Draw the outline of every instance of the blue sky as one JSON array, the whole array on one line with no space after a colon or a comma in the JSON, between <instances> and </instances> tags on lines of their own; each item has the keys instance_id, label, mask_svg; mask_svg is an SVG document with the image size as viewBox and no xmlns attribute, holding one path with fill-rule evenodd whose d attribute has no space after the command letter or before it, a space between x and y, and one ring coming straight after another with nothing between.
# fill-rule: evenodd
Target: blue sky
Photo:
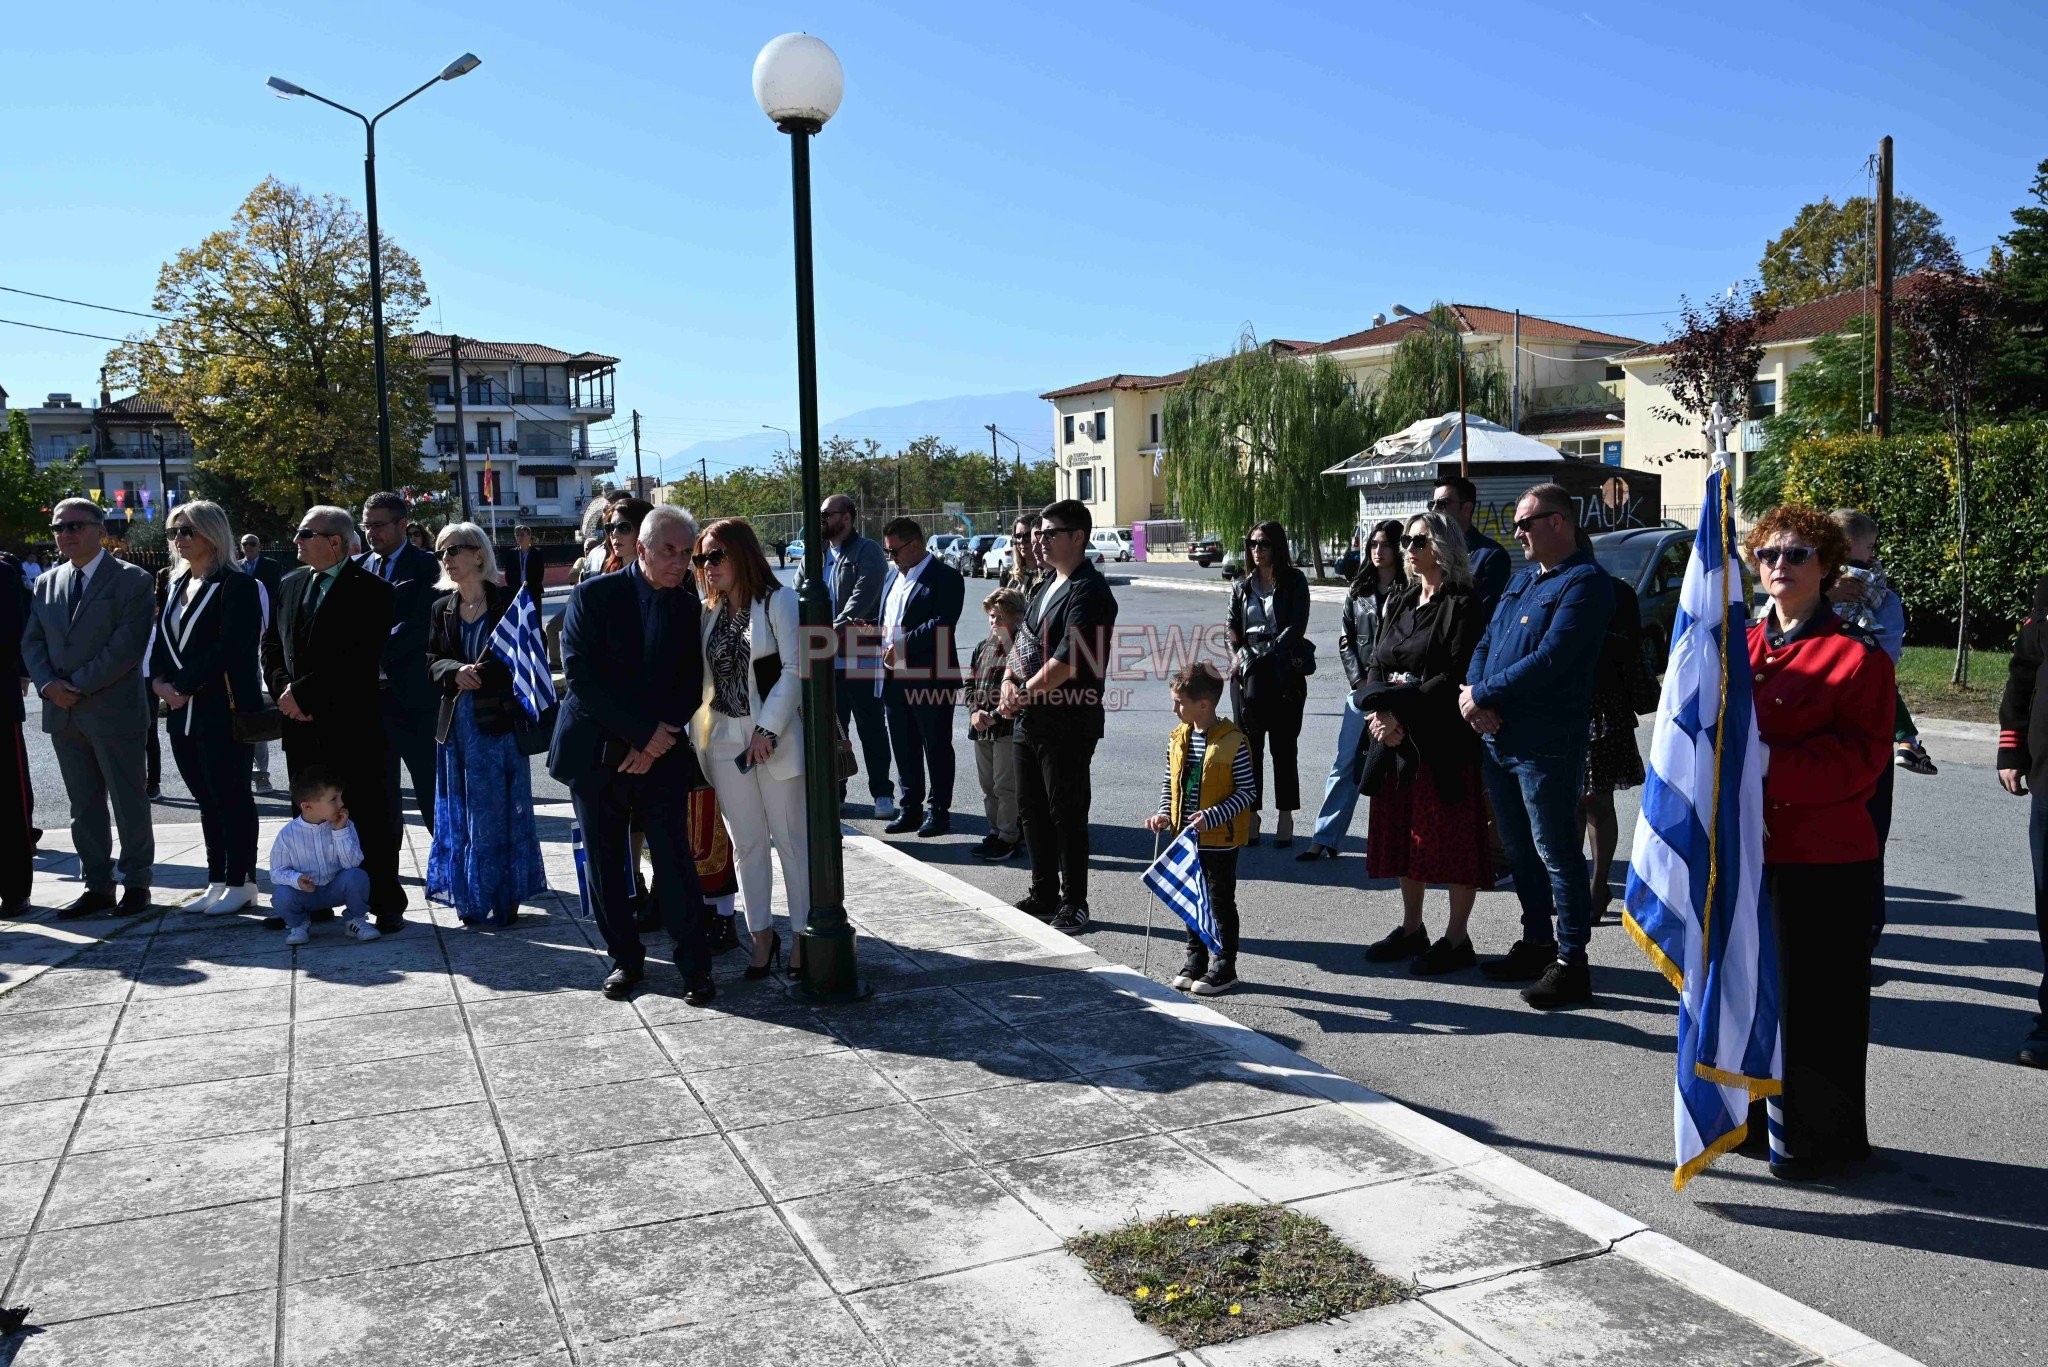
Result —
<instances>
[{"instance_id":1,"label":"blue sky","mask_svg":"<svg viewBox=\"0 0 2048 1367\"><path fill-rule=\"evenodd\" d=\"M1966 251L1994 243L2048 148L2048 8L2035 3L1785 5L1737 18L1689 4L1399 4L683 4L502 1L492 6L114 0L12 8L0 92L0 285L146 309L159 263L216 228L263 175L360 198L360 133L353 121L308 101L278 102L262 84L275 73L355 107L379 108L467 49L484 58L474 74L427 92L380 129L380 208L386 233L421 258L442 326L466 334L620 355L619 403L643 411L651 451L795 422L786 147L750 98L753 55L776 32L803 28L833 43L848 73L844 107L814 147L822 411L827 415L944 396L1048 388L1119 370L1167 370L1227 348L1247 322L1263 336L1324 338L1355 329L1394 302L1486 302L1655 338L1682 290L1699 297L1753 272L1762 245L1805 200L1862 191L1864 159L1885 132L1898 140L1899 189L1935 207ZM0 325L0 381L18 403L92 387L104 344ZM137 320L0 294L0 317L110 334Z\"/></svg>"}]
</instances>

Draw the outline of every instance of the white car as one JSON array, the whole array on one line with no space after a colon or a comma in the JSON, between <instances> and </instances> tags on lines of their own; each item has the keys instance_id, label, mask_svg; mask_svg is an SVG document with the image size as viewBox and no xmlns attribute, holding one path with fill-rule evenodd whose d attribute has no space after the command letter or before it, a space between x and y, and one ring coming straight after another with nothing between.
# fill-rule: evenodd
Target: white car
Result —
<instances>
[{"instance_id":1,"label":"white car","mask_svg":"<svg viewBox=\"0 0 2048 1367\"><path fill-rule=\"evenodd\" d=\"M984 554L983 563L990 577L999 578L1008 573L1013 559L1011 536L1004 534L996 537Z\"/></svg>"},{"instance_id":2,"label":"white car","mask_svg":"<svg viewBox=\"0 0 2048 1367\"><path fill-rule=\"evenodd\" d=\"M1127 529L1099 528L1091 533L1090 548L1101 553L1090 557L1098 563L1105 559L1123 562L1132 560L1132 549L1131 534Z\"/></svg>"}]
</instances>

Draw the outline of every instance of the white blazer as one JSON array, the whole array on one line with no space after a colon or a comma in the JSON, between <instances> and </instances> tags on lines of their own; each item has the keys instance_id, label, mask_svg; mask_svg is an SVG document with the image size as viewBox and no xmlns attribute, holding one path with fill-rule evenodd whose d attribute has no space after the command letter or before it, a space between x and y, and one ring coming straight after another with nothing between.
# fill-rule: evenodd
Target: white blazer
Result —
<instances>
[{"instance_id":1,"label":"white blazer","mask_svg":"<svg viewBox=\"0 0 2048 1367\"><path fill-rule=\"evenodd\" d=\"M779 653L782 663L781 674L765 699L759 693L753 669L747 670L746 683L752 724L777 736L775 751L764 767L771 778L788 780L802 777L804 744L800 706L802 686L798 665L799 637L798 598L794 589L781 585L751 611L748 629L751 662ZM700 647L706 654L702 698L691 724L691 734L706 774L711 770L710 744L716 715L711 708L714 689L707 647L718 613L707 607L702 616Z\"/></svg>"}]
</instances>

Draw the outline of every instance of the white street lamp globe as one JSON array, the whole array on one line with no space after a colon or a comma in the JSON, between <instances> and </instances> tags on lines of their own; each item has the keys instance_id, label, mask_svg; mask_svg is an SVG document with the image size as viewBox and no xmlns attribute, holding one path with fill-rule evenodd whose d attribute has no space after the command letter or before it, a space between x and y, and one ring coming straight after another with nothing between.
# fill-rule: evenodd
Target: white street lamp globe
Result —
<instances>
[{"instance_id":1,"label":"white street lamp globe","mask_svg":"<svg viewBox=\"0 0 2048 1367\"><path fill-rule=\"evenodd\" d=\"M752 75L754 95L763 112L779 126L792 121L821 126L836 113L843 95L843 72L837 56L826 43L805 33L788 33L773 39L759 52Z\"/></svg>"}]
</instances>

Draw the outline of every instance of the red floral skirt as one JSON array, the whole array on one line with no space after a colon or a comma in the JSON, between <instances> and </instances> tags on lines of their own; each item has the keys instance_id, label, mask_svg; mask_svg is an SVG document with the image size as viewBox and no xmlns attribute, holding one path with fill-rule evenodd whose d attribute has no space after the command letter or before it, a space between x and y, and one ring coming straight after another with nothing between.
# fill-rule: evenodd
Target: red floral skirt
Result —
<instances>
[{"instance_id":1,"label":"red floral skirt","mask_svg":"<svg viewBox=\"0 0 2048 1367\"><path fill-rule=\"evenodd\" d=\"M1383 780L1380 792L1370 799L1367 851L1367 871L1372 878L1408 878L1430 884L1492 885L1494 874L1487 834L1487 811L1477 764L1467 767L1452 783L1453 795L1448 801L1439 791L1435 776L1421 771L1407 778Z\"/></svg>"}]
</instances>

